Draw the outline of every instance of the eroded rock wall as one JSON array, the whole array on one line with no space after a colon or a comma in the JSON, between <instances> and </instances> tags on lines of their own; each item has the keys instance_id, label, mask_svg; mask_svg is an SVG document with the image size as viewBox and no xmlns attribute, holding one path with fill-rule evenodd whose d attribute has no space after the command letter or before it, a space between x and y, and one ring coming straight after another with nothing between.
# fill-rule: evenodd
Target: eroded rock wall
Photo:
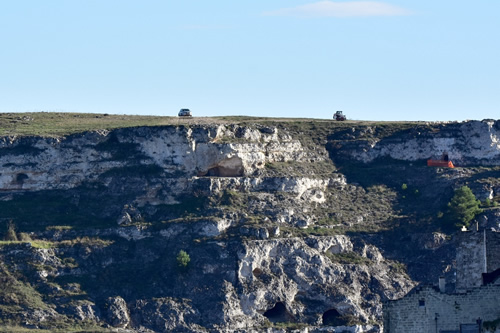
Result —
<instances>
[{"instance_id":1,"label":"eroded rock wall","mask_svg":"<svg viewBox=\"0 0 500 333\"><path fill-rule=\"evenodd\" d=\"M498 122L485 121L454 124L428 125L378 138L371 128L328 128L320 139L305 138L301 128L288 132L284 126L213 125L144 127L92 132L57 138L25 137L4 137L0 143L0 221L6 226L11 219L26 241L0 247L0 280L20 282L30 280L39 295L35 302L18 311L19 298L0 295L12 313L0 312L0 318L27 318L28 325L51 329L50 322L78 320L140 332L279 331L279 324L302 325L312 330L335 329L356 332L376 332L380 329L382 301L403 297L417 282L432 280L442 273L453 274L449 251L451 243L445 235L424 230L408 235L395 230L402 226L419 228L416 210L430 207L471 172L419 172L412 182L406 179L416 174L411 163L384 172L384 177L375 177L364 186L337 158L369 163L384 157L410 162L427 158L445 149L456 163L499 165ZM192 259L185 270L177 265L176 255L184 249ZM401 184L407 180L412 192L400 193ZM432 181L437 185L427 192L420 185ZM36 312L36 305L43 300L50 303ZM401 176L392 183L384 183L385 178ZM48 249L40 249L35 241L41 241Z\"/></svg>"},{"instance_id":2,"label":"eroded rock wall","mask_svg":"<svg viewBox=\"0 0 500 333\"><path fill-rule=\"evenodd\" d=\"M410 161L425 160L431 158L440 158L443 152L447 152L450 159L457 165L463 166L478 165L498 165L500 161L500 121L488 120L481 121L469 121L461 123L438 123L425 126L416 124L414 128L396 133L387 137L381 138L369 135L374 132L372 127L359 131L354 129L340 137L340 142L346 139L341 145L342 154L366 163L382 158L389 157L398 160ZM352 141L359 137L361 140Z\"/></svg>"},{"instance_id":3,"label":"eroded rock wall","mask_svg":"<svg viewBox=\"0 0 500 333\"><path fill-rule=\"evenodd\" d=\"M266 162L300 160L303 154L300 142L291 138L288 134L278 134L276 129L250 129L235 127L229 128L221 125L210 127L147 127L91 132L59 138L23 137L4 137L0 143L0 162L3 167L0 177L0 189L4 191L36 191L52 189L67 189L76 187L85 182L93 181L114 170L134 167L159 168L170 178L205 176L231 177L252 175L258 170L264 168Z\"/></svg>"}]
</instances>

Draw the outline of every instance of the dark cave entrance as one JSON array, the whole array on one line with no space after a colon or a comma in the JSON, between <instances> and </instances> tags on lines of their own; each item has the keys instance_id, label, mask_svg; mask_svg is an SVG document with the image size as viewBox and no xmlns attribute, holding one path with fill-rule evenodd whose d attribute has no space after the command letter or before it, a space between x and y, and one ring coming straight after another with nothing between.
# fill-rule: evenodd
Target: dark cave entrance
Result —
<instances>
[{"instance_id":1,"label":"dark cave entrance","mask_svg":"<svg viewBox=\"0 0 500 333\"><path fill-rule=\"evenodd\" d=\"M217 164L210 167L205 171L198 172L198 177L242 177L244 174L244 169L242 160L238 157L232 157L225 160L218 162Z\"/></svg>"},{"instance_id":2,"label":"dark cave entrance","mask_svg":"<svg viewBox=\"0 0 500 333\"><path fill-rule=\"evenodd\" d=\"M263 315L268 318L269 321L274 323L279 322L290 322L294 321L294 319L293 315L288 312L285 305L281 302L277 302L274 307L266 311Z\"/></svg>"},{"instance_id":3,"label":"dark cave entrance","mask_svg":"<svg viewBox=\"0 0 500 333\"><path fill-rule=\"evenodd\" d=\"M322 315L322 324L326 326L343 326L347 324L347 320L344 319L336 309L331 309L327 311Z\"/></svg>"},{"instance_id":4,"label":"dark cave entrance","mask_svg":"<svg viewBox=\"0 0 500 333\"><path fill-rule=\"evenodd\" d=\"M243 168L236 168L236 169L224 167L225 166L216 166L209 169L205 172L200 172L198 173L198 177L242 177L243 175Z\"/></svg>"},{"instance_id":5,"label":"dark cave entrance","mask_svg":"<svg viewBox=\"0 0 500 333\"><path fill-rule=\"evenodd\" d=\"M24 173L18 173L16 176L16 182L19 184L23 184L25 180L29 179L28 175L27 175Z\"/></svg>"}]
</instances>

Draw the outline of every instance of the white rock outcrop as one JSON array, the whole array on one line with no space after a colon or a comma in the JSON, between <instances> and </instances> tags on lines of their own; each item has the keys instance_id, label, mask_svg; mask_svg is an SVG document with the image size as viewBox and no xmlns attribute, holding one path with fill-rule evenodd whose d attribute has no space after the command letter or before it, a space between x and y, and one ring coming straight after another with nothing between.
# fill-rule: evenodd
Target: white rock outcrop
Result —
<instances>
[{"instance_id":1,"label":"white rock outcrop","mask_svg":"<svg viewBox=\"0 0 500 333\"><path fill-rule=\"evenodd\" d=\"M58 138L28 137L5 137L0 140L0 148L4 148L0 160L3 167L0 176L0 189L14 191L32 191L75 188L85 181L92 181L105 176L107 172L129 167L157 167L174 177L182 174L189 178L196 176L240 177L253 174L256 170L261 169L269 162L299 160L303 154L301 143L291 139L288 134L278 135L277 129L271 128L267 133L239 127L230 129L222 125L215 126L190 128L169 126L163 127L144 127L116 130L112 132L98 131ZM226 138L238 141L225 144ZM236 134L242 137L235 139Z\"/></svg>"},{"instance_id":2,"label":"white rock outcrop","mask_svg":"<svg viewBox=\"0 0 500 333\"><path fill-rule=\"evenodd\" d=\"M412 161L433 158L439 158L443 152L448 152L450 160L459 165L481 164L486 165L497 165L500 161L500 121L487 120L483 121L469 121L461 123L443 124L436 124L425 132L413 132L389 138L375 139L364 145L362 149L353 150L349 152L351 156L366 163L381 157L390 157L394 159Z\"/></svg>"},{"instance_id":3,"label":"white rock outcrop","mask_svg":"<svg viewBox=\"0 0 500 333\"><path fill-rule=\"evenodd\" d=\"M240 293L239 307L248 316L257 318L280 301L292 315L298 317L308 311L326 311L333 308L342 315L352 315L369 320L381 315L381 306L374 303L371 310L376 312L368 312L362 304L369 294L379 292L390 297L402 295L415 285L408 277L403 275L385 276L389 270L388 264L376 247L367 245L356 251L348 236L338 234L337 236L262 240L256 240L246 244L245 252L241 253L238 270L238 282L246 292ZM363 259L364 263L345 265L328 259L328 253L336 254L353 253ZM316 300L323 304L329 304L329 308L317 309L305 309L300 306L302 299L307 299L307 304L315 304L310 300ZM376 281L382 287L379 291L367 289L368 281ZM378 300L380 296L374 294L372 300ZM317 285L328 290L317 290Z\"/></svg>"}]
</instances>

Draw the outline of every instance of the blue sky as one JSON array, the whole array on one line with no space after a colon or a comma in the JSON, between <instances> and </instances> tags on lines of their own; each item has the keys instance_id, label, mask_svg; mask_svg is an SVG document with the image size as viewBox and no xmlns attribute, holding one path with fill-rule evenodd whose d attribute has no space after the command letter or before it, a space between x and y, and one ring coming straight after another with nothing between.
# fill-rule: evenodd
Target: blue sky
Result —
<instances>
[{"instance_id":1,"label":"blue sky","mask_svg":"<svg viewBox=\"0 0 500 333\"><path fill-rule=\"evenodd\" d=\"M331 1L287 0L217 1L195 0L14 0L0 0L0 112L53 111L156 115L176 115L180 108L190 108L196 116L237 115L293 117L331 118L335 110L343 110L351 120L454 120L500 118L500 0L454 1L443 0Z\"/></svg>"}]
</instances>

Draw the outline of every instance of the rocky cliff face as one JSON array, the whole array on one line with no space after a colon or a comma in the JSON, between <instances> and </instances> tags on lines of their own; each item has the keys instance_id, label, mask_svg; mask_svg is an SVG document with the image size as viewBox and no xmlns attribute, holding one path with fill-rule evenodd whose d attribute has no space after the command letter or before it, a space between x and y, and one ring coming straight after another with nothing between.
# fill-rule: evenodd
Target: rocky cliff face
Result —
<instances>
[{"instance_id":1,"label":"rocky cliff face","mask_svg":"<svg viewBox=\"0 0 500 333\"><path fill-rule=\"evenodd\" d=\"M69 327L78 323L103 330L113 327L132 332L209 331L274 331L305 328L318 332L327 327L339 327L352 332L380 331L382 301L401 297L419 282L433 282L444 273L453 278L454 241L441 232L441 221L436 217L451 196L454 187L468 183L478 197L493 199L499 191L500 121L441 124L363 124L304 122L145 127L89 132L58 138L28 137L3 137L0 146L0 219L4 241L0 247L0 279L4 286L0 293L0 325L18 325L51 329ZM460 168L452 170L428 168L422 160L445 151ZM188 253L190 262L182 267L176 258L181 250ZM494 224L497 218L493 210L482 223Z\"/></svg>"},{"instance_id":2,"label":"rocky cliff face","mask_svg":"<svg viewBox=\"0 0 500 333\"><path fill-rule=\"evenodd\" d=\"M417 125L400 132L395 135L382 138L378 137L376 127L369 127L358 130L354 127L342 135L349 141L355 140L354 145L357 149L344 149L342 153L348 154L357 160L367 163L382 157L388 157L399 160L414 161L432 158L439 158L442 152L447 152L449 156L457 165L466 166L475 166L479 165L494 166L499 165L500 137L500 122L492 120L470 121L462 123L441 123L434 126L427 126Z\"/></svg>"}]
</instances>

